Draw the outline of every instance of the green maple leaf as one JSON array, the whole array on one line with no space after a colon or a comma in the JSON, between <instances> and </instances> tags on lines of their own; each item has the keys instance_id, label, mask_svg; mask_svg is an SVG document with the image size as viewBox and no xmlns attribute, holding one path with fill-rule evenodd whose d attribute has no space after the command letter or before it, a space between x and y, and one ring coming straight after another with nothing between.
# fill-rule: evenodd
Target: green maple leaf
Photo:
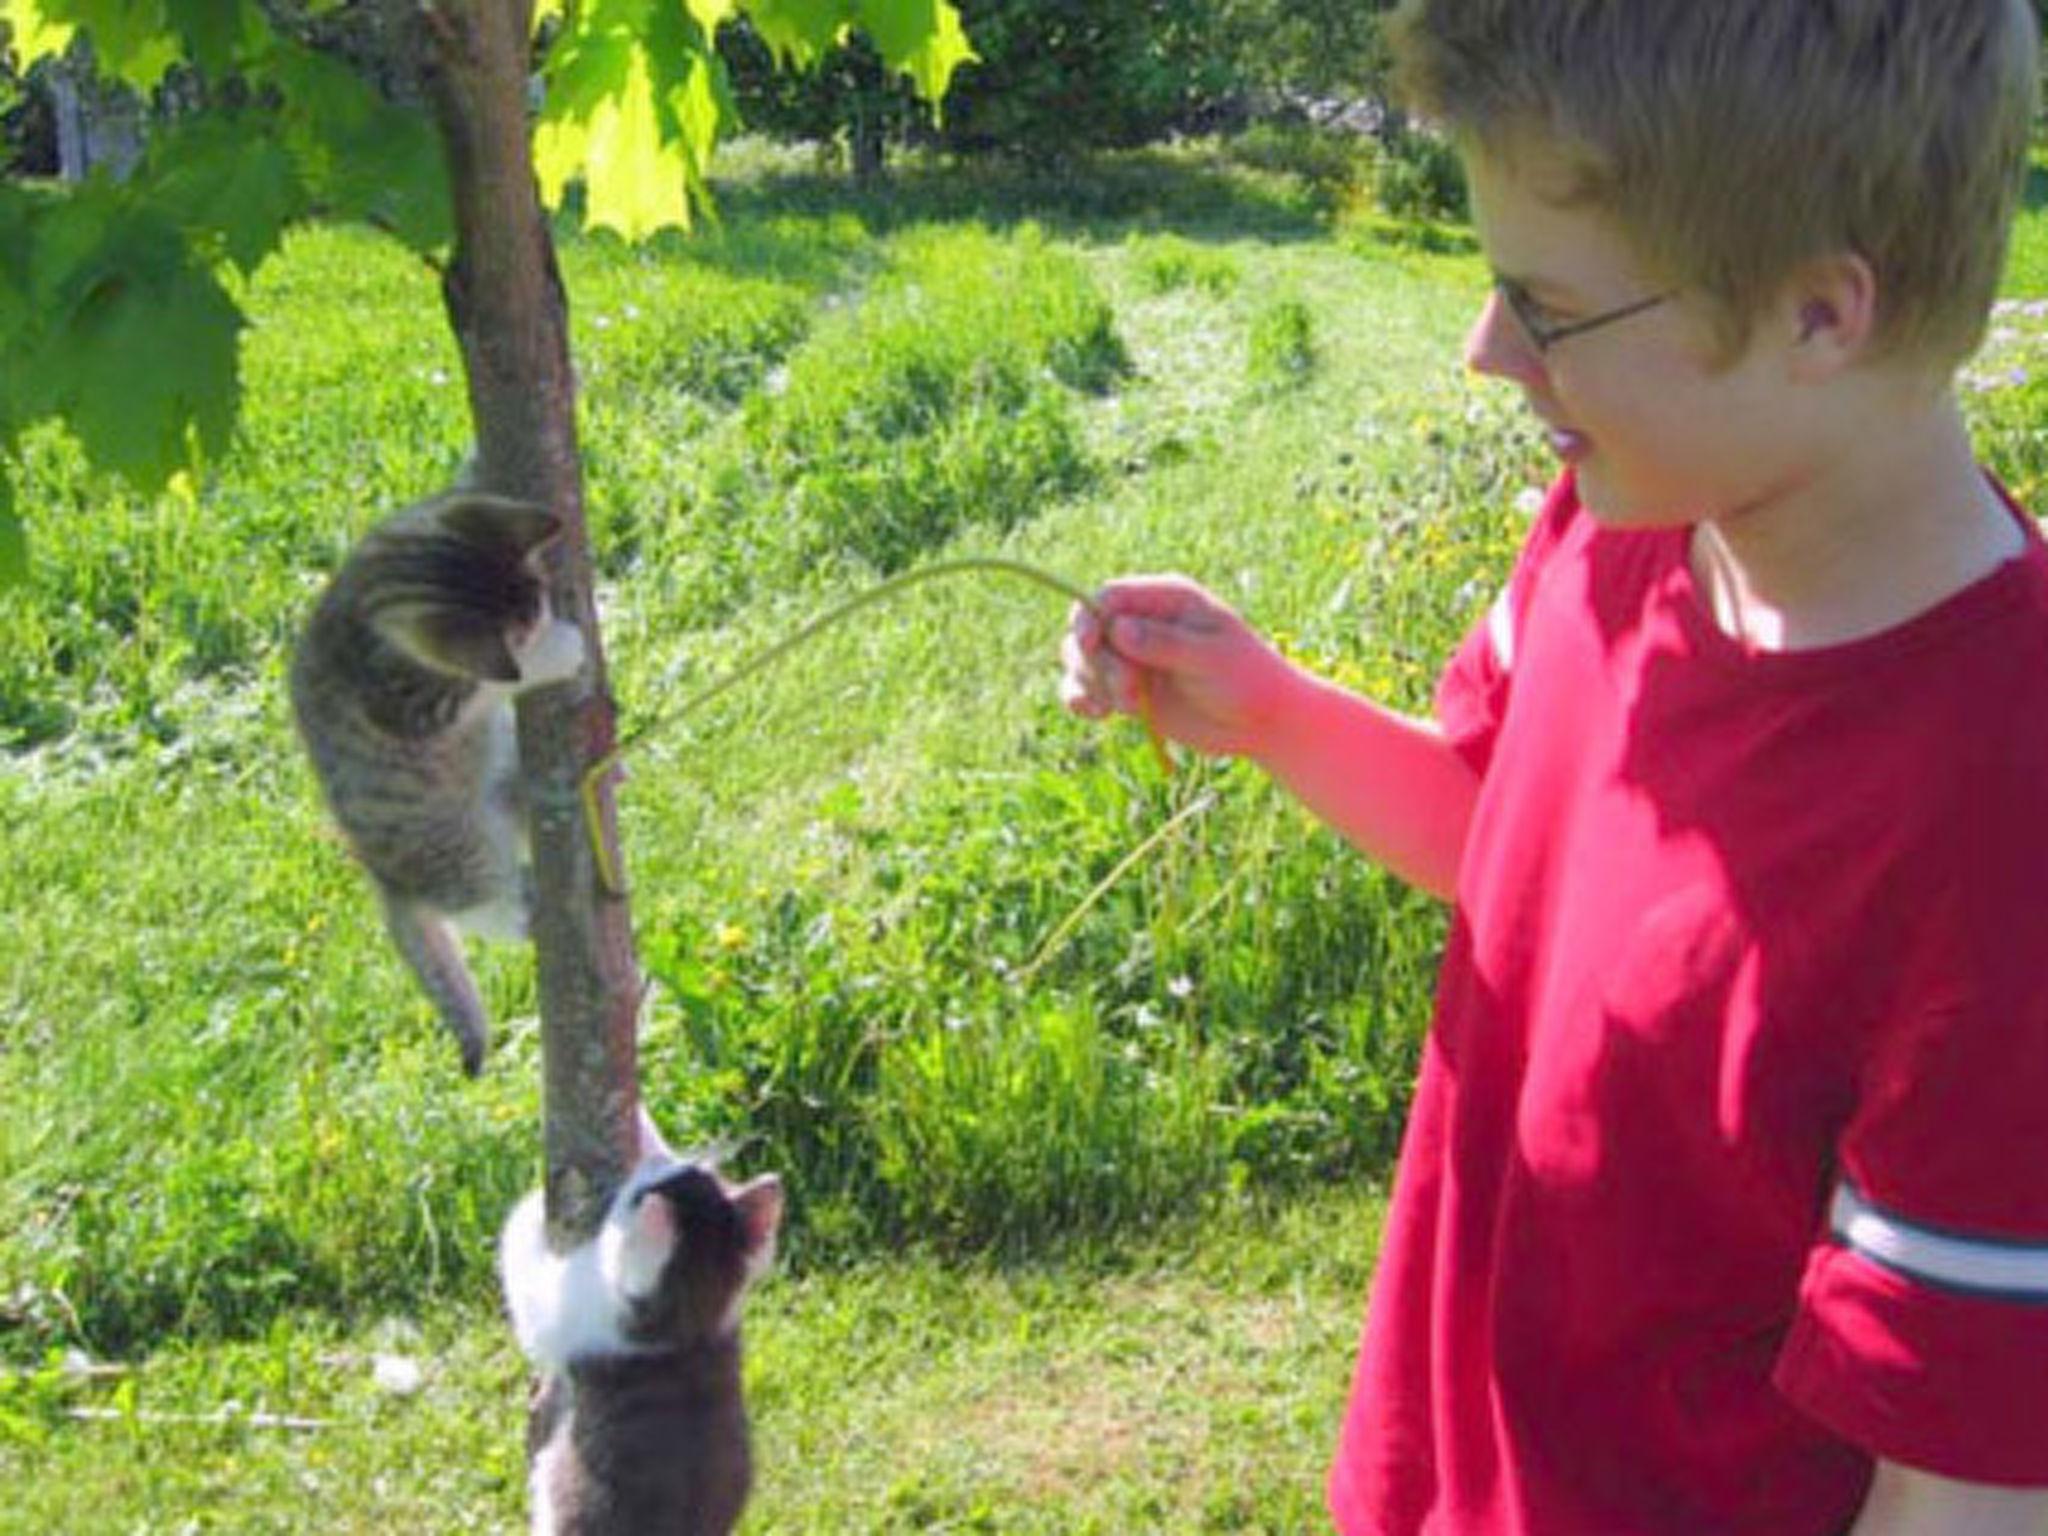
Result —
<instances>
[{"instance_id":1,"label":"green maple leaf","mask_svg":"<svg viewBox=\"0 0 2048 1536\"><path fill-rule=\"evenodd\" d=\"M68 47L75 33L75 27L52 13L52 7L35 0L0 0L0 20L6 23L11 36L11 44L23 73L43 59L62 54Z\"/></svg>"},{"instance_id":2,"label":"green maple leaf","mask_svg":"<svg viewBox=\"0 0 2048 1536\"><path fill-rule=\"evenodd\" d=\"M663 226L688 226L688 162L679 147L664 143L647 52L628 38L616 38L586 51L578 62L588 69L603 68L617 83L580 113L549 113L535 129L533 152L541 194L551 206L558 206L571 179L581 174L587 178L585 219L590 226L612 227L630 241Z\"/></svg>"},{"instance_id":3,"label":"green maple leaf","mask_svg":"<svg viewBox=\"0 0 2048 1536\"><path fill-rule=\"evenodd\" d=\"M692 198L703 199L710 149L731 108L722 68L692 14L670 0L605 0L588 8L557 43L549 63L547 104L534 136L534 164L544 200L558 206L570 180L581 175L586 185L586 222L636 240L662 227L690 225Z\"/></svg>"},{"instance_id":4,"label":"green maple leaf","mask_svg":"<svg viewBox=\"0 0 2048 1536\"><path fill-rule=\"evenodd\" d=\"M445 247L453 235L448 180L440 139L422 112L385 101L347 65L297 45L279 42L264 66L263 76L281 91L280 138L312 203L326 213L380 225L415 251L430 254Z\"/></svg>"},{"instance_id":5,"label":"green maple leaf","mask_svg":"<svg viewBox=\"0 0 2048 1536\"><path fill-rule=\"evenodd\" d=\"M144 175L152 204L181 226L209 254L227 258L247 276L281 243L284 227L304 210L306 198L290 154L268 132L269 125L238 116L205 116L183 123L151 140Z\"/></svg>"},{"instance_id":6,"label":"green maple leaf","mask_svg":"<svg viewBox=\"0 0 2048 1536\"><path fill-rule=\"evenodd\" d=\"M909 76L919 96L928 103L938 103L948 90L953 72L962 64L979 58L968 41L957 8L945 0L857 0L857 23L875 44L887 65Z\"/></svg>"},{"instance_id":7,"label":"green maple leaf","mask_svg":"<svg viewBox=\"0 0 2048 1536\"><path fill-rule=\"evenodd\" d=\"M219 77L265 46L270 35L270 26L256 6L244 0L164 0L166 19L183 44L186 57L208 75Z\"/></svg>"},{"instance_id":8,"label":"green maple leaf","mask_svg":"<svg viewBox=\"0 0 2048 1536\"><path fill-rule=\"evenodd\" d=\"M231 435L239 390L237 340L243 317L209 273L189 266L169 281L146 286L109 283L78 314L67 338L78 351L70 366L73 388L64 404L70 425L96 464L122 474L143 489L158 489L191 461L193 447L213 457L225 450ZM149 367L137 368L137 358L153 358Z\"/></svg>"},{"instance_id":9,"label":"green maple leaf","mask_svg":"<svg viewBox=\"0 0 2048 1536\"><path fill-rule=\"evenodd\" d=\"M534 162L544 201L558 207L570 182L580 176L586 185L586 221L635 240L666 226L688 227L694 205L709 208L707 170L718 133L733 115L723 66L709 43L718 26L743 9L778 60L808 67L858 24L874 38L887 64L909 76L922 96L933 102L943 95L958 64L975 57L949 0L596 0L576 10L547 1L566 24L550 52L547 101L534 134Z\"/></svg>"},{"instance_id":10,"label":"green maple leaf","mask_svg":"<svg viewBox=\"0 0 2048 1536\"><path fill-rule=\"evenodd\" d=\"M743 0L745 9L758 34L780 64L807 68L842 40L854 14L849 0Z\"/></svg>"},{"instance_id":11,"label":"green maple leaf","mask_svg":"<svg viewBox=\"0 0 2048 1536\"><path fill-rule=\"evenodd\" d=\"M922 99L935 104L944 96L956 67L975 58L956 7L947 0L741 0L756 30L779 61L807 68L844 39L849 27L858 26L873 41L887 66L908 76Z\"/></svg>"},{"instance_id":12,"label":"green maple leaf","mask_svg":"<svg viewBox=\"0 0 2048 1536\"><path fill-rule=\"evenodd\" d=\"M74 32L83 31L91 38L99 70L144 92L152 91L181 56L181 43L160 0L6 0L6 17L16 28L25 66L68 45Z\"/></svg>"},{"instance_id":13,"label":"green maple leaf","mask_svg":"<svg viewBox=\"0 0 2048 1536\"><path fill-rule=\"evenodd\" d=\"M239 391L237 341L244 319L210 270L192 255L180 231L160 214L122 201L115 189L89 183L79 196L49 210L38 232L34 279L41 315L25 373L35 380L31 411L61 414L96 467L121 474L146 492L159 490L198 453L218 456L230 441Z\"/></svg>"}]
</instances>

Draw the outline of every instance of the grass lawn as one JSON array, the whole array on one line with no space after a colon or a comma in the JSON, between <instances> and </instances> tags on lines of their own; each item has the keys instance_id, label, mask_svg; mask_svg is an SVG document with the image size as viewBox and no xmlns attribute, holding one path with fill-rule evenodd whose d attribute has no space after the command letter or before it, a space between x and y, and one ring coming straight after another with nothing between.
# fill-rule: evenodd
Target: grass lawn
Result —
<instances>
[{"instance_id":1,"label":"grass lawn","mask_svg":"<svg viewBox=\"0 0 2048 1536\"><path fill-rule=\"evenodd\" d=\"M941 1531L977 1532L1300 1531L1315 1526L1373 1241L1376 1196L1361 1186L1127 1243L1114 1258L1005 1266L913 1259L766 1283L749 1311L749 1377L760 1476L748 1532ZM523 1519L522 1366L494 1312L476 1304L346 1330L321 1317L285 1319L258 1341L164 1349L129 1373L92 1379L50 1368L0 1396L0 1478L10 1490L0 1529L12 1532L302 1531L442 1533L511 1530Z\"/></svg>"},{"instance_id":2,"label":"grass lawn","mask_svg":"<svg viewBox=\"0 0 2048 1536\"><path fill-rule=\"evenodd\" d=\"M647 1100L677 1141L740 1139L737 1172L780 1169L793 1197L783 1265L748 1313L760 1476L749 1532L1313 1530L1442 929L1442 912L1370 870L1244 768L1191 764L1162 775L1139 733L1067 720L1050 696L1061 605L1033 588L978 578L921 587L685 719L673 700L884 572L961 554L1003 554L1089 585L1129 569L1181 568L1226 594L1291 653L1403 707L1422 707L1445 649L1492 595L1549 463L1509 393L1462 376L1457 345L1486 281L1472 254L1429 254L1337 220L1299 178L1203 148L1119 158L1057 185L910 168L886 195L862 196L773 153L733 160L720 230L639 250L565 238L607 647L627 722L659 721L631 754L621 813L642 963L657 982L641 1048ZM39 436L22 470L33 580L0 596L0 913L0 1532L505 1531L523 1518L523 1371L496 1310L491 1246L506 1210L537 1175L537 1039L525 956L479 955L499 1053L471 1084L389 954L357 872L329 836L282 708L284 648L313 586L369 520L450 480L463 456L461 389L429 274L359 231L306 230L252 284L241 438L192 497L142 503ZM1988 460L2023 494L2048 503L2048 208L2023 218L1995 331L1966 394Z\"/></svg>"},{"instance_id":3,"label":"grass lawn","mask_svg":"<svg viewBox=\"0 0 2048 1536\"><path fill-rule=\"evenodd\" d=\"M622 810L643 960L660 983L642 1042L646 1096L676 1138L750 1137L738 1166L782 1170L794 1202L781 1273L755 1297L748 1337L761 1467L749 1530L1297 1530L1314 1524L1441 916L1370 872L1241 769L1158 771L1138 734L1068 721L1050 697L1061 604L1030 588L979 579L921 589L634 750ZM505 1530L521 1518L524 1375L495 1309L494 1231L536 1170L534 994L522 955L482 952L480 976L502 1036L491 1071L471 1085L387 953L358 877L323 827L279 697L284 646L312 584L365 522L452 475L462 451L459 389L428 276L359 232L308 231L253 285L243 437L192 506L138 503L44 438L26 468L34 581L0 598L0 892L12 938L0 972L0 1448L0 1530ZM918 172L875 201L772 158L728 185L723 232L641 251L566 240L609 649L629 724L888 568L959 553L1001 553L1090 584L1120 570L1171 563L1233 593L1299 653L1411 703L1509 551L1530 444L1458 376L1453 340L1481 280L1474 264L1336 236L1289 178L1197 155L1124 161L1063 192ZM1210 806L1109 892L1025 987L1014 980L1117 859L1193 802Z\"/></svg>"},{"instance_id":4,"label":"grass lawn","mask_svg":"<svg viewBox=\"0 0 2048 1536\"><path fill-rule=\"evenodd\" d=\"M2048 295L2048 148L2037 145L2032 156L2022 212L2013 236L2002 292L2007 298L2038 299Z\"/></svg>"}]
</instances>

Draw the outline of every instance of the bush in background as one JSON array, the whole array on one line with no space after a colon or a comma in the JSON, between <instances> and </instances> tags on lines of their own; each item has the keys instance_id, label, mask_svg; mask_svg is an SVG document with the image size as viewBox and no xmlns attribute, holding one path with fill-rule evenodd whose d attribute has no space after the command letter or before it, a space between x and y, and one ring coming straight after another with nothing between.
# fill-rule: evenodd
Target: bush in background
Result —
<instances>
[{"instance_id":1,"label":"bush in background","mask_svg":"<svg viewBox=\"0 0 2048 1536\"><path fill-rule=\"evenodd\" d=\"M1078 491L1091 473L1072 402L1077 393L1107 390L1128 366L1109 308L1078 263L1027 224L1007 236L975 228L914 230L893 242L891 263L854 306L842 306L816 325L767 389L750 396L738 419L705 456L688 510L668 534L667 555L697 563L707 580L693 611L714 615L762 582L786 586L850 564L890 573L974 523L999 532L1031 517L1042 503Z\"/></svg>"},{"instance_id":2,"label":"bush in background","mask_svg":"<svg viewBox=\"0 0 2048 1536\"><path fill-rule=\"evenodd\" d=\"M1462 163L1448 141L1428 131L1405 125L1393 128L1381 137L1374 163L1372 186L1375 203L1394 218L1415 222L1463 222L1469 219L1469 197Z\"/></svg>"},{"instance_id":3,"label":"bush in background","mask_svg":"<svg viewBox=\"0 0 2048 1536\"><path fill-rule=\"evenodd\" d=\"M1270 110L1380 102L1387 65L1378 22L1389 0L1064 0L959 0L963 21L980 60L961 69L937 123L915 104L904 85L885 76L871 51L859 43L806 77L777 74L766 49L745 24L724 28L719 39L742 120L759 131L845 145L857 174L879 171L886 145L916 143L962 153L997 153L1038 163L1059 163L1091 149L1140 145L1169 135L1230 130Z\"/></svg>"}]
</instances>

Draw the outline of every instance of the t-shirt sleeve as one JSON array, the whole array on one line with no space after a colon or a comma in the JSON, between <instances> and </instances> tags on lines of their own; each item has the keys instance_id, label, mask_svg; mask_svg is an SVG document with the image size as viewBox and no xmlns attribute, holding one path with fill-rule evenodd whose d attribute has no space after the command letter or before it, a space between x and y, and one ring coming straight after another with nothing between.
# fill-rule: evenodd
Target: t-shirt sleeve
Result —
<instances>
[{"instance_id":1,"label":"t-shirt sleeve","mask_svg":"<svg viewBox=\"0 0 2048 1536\"><path fill-rule=\"evenodd\" d=\"M2048 933L2041 870L2029 858L1979 847L1977 877L1959 876L1964 896L1929 894L1925 930L1935 934L1919 1006L1881 1027L1866 1057L1857 1106L1840 1138L1825 1230L1808 1259L1793 1327L1777 1364L1776 1385L1799 1408L1876 1456L1963 1481L2048 1487ZM2003 865L2010 872L1985 879L1982 864Z\"/></svg>"},{"instance_id":2,"label":"t-shirt sleeve","mask_svg":"<svg viewBox=\"0 0 2048 1536\"><path fill-rule=\"evenodd\" d=\"M1485 775L1506 710L1520 625L1541 570L1579 506L1573 477L1567 473L1552 486L1506 582L1482 616L1469 629L1438 678L1434 711L1450 745L1477 773Z\"/></svg>"}]
</instances>

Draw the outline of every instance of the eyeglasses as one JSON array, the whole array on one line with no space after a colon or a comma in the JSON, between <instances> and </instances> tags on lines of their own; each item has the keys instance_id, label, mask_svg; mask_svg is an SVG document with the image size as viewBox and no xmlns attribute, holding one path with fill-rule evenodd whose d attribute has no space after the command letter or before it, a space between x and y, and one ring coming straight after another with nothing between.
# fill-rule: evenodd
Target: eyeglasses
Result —
<instances>
[{"instance_id":1,"label":"eyeglasses","mask_svg":"<svg viewBox=\"0 0 2048 1536\"><path fill-rule=\"evenodd\" d=\"M1508 279L1495 277L1494 287L1538 353L1546 353L1558 342L1611 324L1651 309L1673 297L1675 291L1667 290L1584 319L1562 324L1547 324L1540 316L1538 303L1518 284Z\"/></svg>"}]
</instances>

